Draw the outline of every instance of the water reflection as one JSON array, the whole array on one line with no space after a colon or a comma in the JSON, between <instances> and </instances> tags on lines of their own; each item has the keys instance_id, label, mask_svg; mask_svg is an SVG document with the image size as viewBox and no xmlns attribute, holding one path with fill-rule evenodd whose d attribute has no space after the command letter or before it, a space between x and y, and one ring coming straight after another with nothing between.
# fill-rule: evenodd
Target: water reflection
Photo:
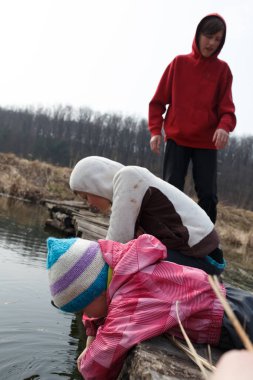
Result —
<instances>
[{"instance_id":1,"label":"water reflection","mask_svg":"<svg viewBox=\"0 0 253 380\"><path fill-rule=\"evenodd\" d=\"M44 223L48 212L42 207L0 197L0 322L0 380L28 380L37 379L50 380L63 379L80 380L81 378L76 368L75 361L84 345L84 332L80 319L54 309L50 304L47 274L45 269L46 251L45 241L49 234L44 231Z\"/></svg>"},{"instance_id":2,"label":"water reflection","mask_svg":"<svg viewBox=\"0 0 253 380\"><path fill-rule=\"evenodd\" d=\"M0 197L0 224L1 246L3 248L10 249L14 252L27 258L30 258L37 261L38 260L45 259L46 255L46 251L45 240L47 236L43 229L43 221L45 221L47 214L47 210L40 206L22 202L8 198Z\"/></svg>"},{"instance_id":3,"label":"water reflection","mask_svg":"<svg viewBox=\"0 0 253 380\"><path fill-rule=\"evenodd\" d=\"M51 306L47 275L45 268L46 252L46 246L45 241L48 236L48 232L44 231L44 224L47 217L47 210L42 207L0 197L0 380L60 380L64 379L73 380L81 380L75 363L77 358L84 346L85 337L83 328L80 319L59 311ZM242 270L233 272L230 267L228 274L229 282L233 283L233 279L239 281L242 287L242 281L248 289L253 289L253 276L248 280Z\"/></svg>"}]
</instances>

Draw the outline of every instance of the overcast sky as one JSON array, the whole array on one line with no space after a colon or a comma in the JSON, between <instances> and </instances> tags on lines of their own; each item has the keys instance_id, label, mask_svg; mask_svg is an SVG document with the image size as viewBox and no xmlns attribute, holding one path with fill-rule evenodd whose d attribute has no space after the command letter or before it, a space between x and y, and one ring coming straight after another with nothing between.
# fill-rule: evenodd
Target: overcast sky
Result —
<instances>
[{"instance_id":1,"label":"overcast sky","mask_svg":"<svg viewBox=\"0 0 253 380\"><path fill-rule=\"evenodd\" d=\"M253 4L252 0L73 0L0 0L0 30L1 46L0 73L0 107L12 106L21 107L33 105L49 107L61 104L76 107L89 107L96 111L121 113L125 115L147 118L148 104L154 93L164 69L176 55L190 53L197 24L206 14L216 12L221 14L227 22L227 39L220 58L228 62L234 77L233 94L238 122L235 135L252 135L253 81L253 27L252 18Z\"/></svg>"}]
</instances>

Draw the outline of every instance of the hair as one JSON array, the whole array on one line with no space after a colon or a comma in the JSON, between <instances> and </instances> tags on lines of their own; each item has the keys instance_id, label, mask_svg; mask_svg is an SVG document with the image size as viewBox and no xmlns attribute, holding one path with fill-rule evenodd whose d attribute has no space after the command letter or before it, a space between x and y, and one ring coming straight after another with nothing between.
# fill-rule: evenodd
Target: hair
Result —
<instances>
[{"instance_id":1,"label":"hair","mask_svg":"<svg viewBox=\"0 0 253 380\"><path fill-rule=\"evenodd\" d=\"M217 50L217 52L221 50L224 44L226 36L226 27L225 23L221 17L213 15L209 16L207 16L202 19L198 25L196 33L196 43L199 49L199 40L200 34L202 34L206 36L215 34L218 32L223 31L223 37L221 42Z\"/></svg>"},{"instance_id":2,"label":"hair","mask_svg":"<svg viewBox=\"0 0 253 380\"><path fill-rule=\"evenodd\" d=\"M223 21L220 17L215 16L211 16L206 18L205 18L201 24L200 22L200 27L198 32L204 35L212 35L216 33L221 31L225 31L225 25Z\"/></svg>"}]
</instances>

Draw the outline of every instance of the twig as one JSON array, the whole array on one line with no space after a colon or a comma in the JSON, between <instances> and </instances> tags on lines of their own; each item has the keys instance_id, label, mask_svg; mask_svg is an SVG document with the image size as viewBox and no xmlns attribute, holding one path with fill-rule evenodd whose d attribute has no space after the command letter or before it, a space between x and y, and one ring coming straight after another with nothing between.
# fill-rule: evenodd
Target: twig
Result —
<instances>
[{"instance_id":1,"label":"twig","mask_svg":"<svg viewBox=\"0 0 253 380\"><path fill-rule=\"evenodd\" d=\"M253 351L253 345L236 316L231 308L229 304L222 294L220 290L220 287L219 282L217 276L212 277L209 274L208 279L209 277L209 282L214 291L216 295L220 301L230 321L235 329L241 340L245 348L250 351Z\"/></svg>"},{"instance_id":2,"label":"twig","mask_svg":"<svg viewBox=\"0 0 253 380\"><path fill-rule=\"evenodd\" d=\"M214 367L215 368L212 363L212 359L211 348L209 344L207 345L208 355L210 365Z\"/></svg>"},{"instance_id":3,"label":"twig","mask_svg":"<svg viewBox=\"0 0 253 380\"><path fill-rule=\"evenodd\" d=\"M190 348L189 348L175 337L176 336L170 336L172 337L167 336L167 338L169 338L173 341L175 345L187 354L192 360L194 359L194 355ZM199 358L199 359L201 362L208 370L213 371L217 368L213 365L206 359L200 355L195 351Z\"/></svg>"},{"instance_id":4,"label":"twig","mask_svg":"<svg viewBox=\"0 0 253 380\"><path fill-rule=\"evenodd\" d=\"M190 350L192 353L192 355L201 372L205 379L208 379L208 375L195 349L187 335L183 327L179 317L178 309L178 305L179 301L176 301L176 312L179 325L182 333Z\"/></svg>"}]
</instances>

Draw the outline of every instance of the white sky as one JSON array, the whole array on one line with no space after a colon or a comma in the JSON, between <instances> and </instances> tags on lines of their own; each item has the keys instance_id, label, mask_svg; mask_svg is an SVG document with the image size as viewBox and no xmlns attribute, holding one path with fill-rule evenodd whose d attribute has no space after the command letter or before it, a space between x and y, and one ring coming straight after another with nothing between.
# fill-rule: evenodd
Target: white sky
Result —
<instances>
[{"instance_id":1,"label":"white sky","mask_svg":"<svg viewBox=\"0 0 253 380\"><path fill-rule=\"evenodd\" d=\"M154 93L164 69L176 55L190 53L197 24L206 14L216 12L221 14L227 22L227 39L219 58L228 62L234 76L233 94L238 122L235 135L253 135L252 120L253 92L253 29L252 18L253 4L252 0L74 0L0 0L0 35L1 41L0 78L0 106L43 106L70 105L74 107L90 107L95 111L120 113L127 115L147 118L148 104Z\"/></svg>"}]
</instances>

